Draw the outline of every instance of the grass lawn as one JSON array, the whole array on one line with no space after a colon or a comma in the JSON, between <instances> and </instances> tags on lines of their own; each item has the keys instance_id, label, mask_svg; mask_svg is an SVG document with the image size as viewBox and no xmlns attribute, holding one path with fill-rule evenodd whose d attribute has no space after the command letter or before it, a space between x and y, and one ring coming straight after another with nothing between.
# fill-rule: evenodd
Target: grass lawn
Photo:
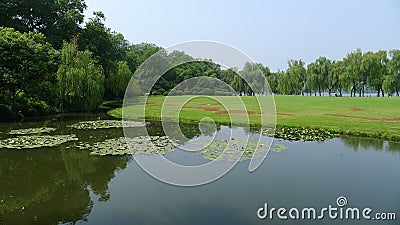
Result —
<instances>
[{"instance_id":1,"label":"grass lawn","mask_svg":"<svg viewBox=\"0 0 400 225\"><path fill-rule=\"evenodd\" d=\"M358 98L342 97L344 98L328 97L288 96L275 96L277 126L321 128L338 132L342 134L376 137L388 139L400 140L400 98L378 98L372 97ZM164 113L174 115L178 113L181 121L199 121L205 117L211 117L217 122L223 124L229 124L230 120L226 110L214 100L204 97L197 98L186 103L180 112L178 111L179 105L184 103L189 96L177 96L170 98L168 104L164 106ZM246 114L249 114L250 124L254 126L260 125L260 111L255 97L247 97L241 97L246 107L245 110L235 103L234 97L218 97L218 99L231 107L229 111L236 121L245 122L247 118ZM148 98L146 106L146 119L157 119L161 119L161 110L165 97L159 96L152 96ZM133 113L143 106L143 99L134 99L131 105L127 107L125 113L129 115L128 117L134 119L138 117ZM118 118L122 117L122 109L118 108L109 111L108 114ZM271 109L267 109L267 113L272 112Z\"/></svg>"}]
</instances>

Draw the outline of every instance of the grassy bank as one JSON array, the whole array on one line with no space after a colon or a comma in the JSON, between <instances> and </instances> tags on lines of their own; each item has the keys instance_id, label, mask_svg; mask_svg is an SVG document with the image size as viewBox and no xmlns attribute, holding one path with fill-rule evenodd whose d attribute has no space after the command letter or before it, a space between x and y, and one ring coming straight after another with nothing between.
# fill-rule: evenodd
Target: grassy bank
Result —
<instances>
[{"instance_id":1,"label":"grassy bank","mask_svg":"<svg viewBox=\"0 0 400 225\"><path fill-rule=\"evenodd\" d=\"M277 115L277 126L320 128L333 131L343 134L359 136L375 137L396 140L400 140L400 98L353 98L345 97L341 98L329 97L282 96L275 96L276 109ZM229 124L229 116L217 102L208 98L198 98L185 104L185 106L179 114L181 121L199 121L205 117L211 117L217 122L224 124ZM243 102L245 103L247 112L238 111L233 113L237 116L245 118L244 113L249 114L250 124L255 126L259 125L260 117L259 111L254 97L242 97ZM156 96L154 97L149 97L146 107L146 118L151 119L160 119L161 115L161 107L166 97ZM140 108L143 103L139 98L136 102L126 108L130 118L135 118L135 114L130 112L134 112ZM166 106L167 111L175 107L187 99L183 96L178 97L173 97L174 104L170 104ZM108 111L109 115L120 118L122 113L121 107ZM230 97L222 97L229 102Z\"/></svg>"}]
</instances>

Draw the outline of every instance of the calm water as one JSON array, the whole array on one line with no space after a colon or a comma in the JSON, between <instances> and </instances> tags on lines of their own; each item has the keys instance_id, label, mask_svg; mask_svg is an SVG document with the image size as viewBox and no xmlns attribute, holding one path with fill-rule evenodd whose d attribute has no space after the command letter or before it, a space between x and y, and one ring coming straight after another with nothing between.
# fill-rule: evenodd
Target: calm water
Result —
<instances>
[{"instance_id":1,"label":"calm water","mask_svg":"<svg viewBox=\"0 0 400 225\"><path fill-rule=\"evenodd\" d=\"M248 161L240 163L224 177L207 185L189 188L177 187L161 183L145 173L137 164L132 157L102 157L90 156L88 151L75 149L73 141L57 147L37 150L21 151L0 149L0 224L172 224L370 224L399 224L400 218L395 221L337 220L290 220L284 221L276 219L259 220L256 215L257 209L267 203L271 207L299 208L312 207L319 209L331 205L336 206L336 199L340 196L347 196L348 206L363 208L368 207L377 212L395 212L400 216L400 143L371 139L348 137L342 137L323 142L300 142L274 141L289 147L281 153L270 152L262 166L252 173L248 173ZM105 117L92 115L88 116L74 115L52 118L42 122L30 122L6 124L0 124L0 138L5 139L9 130L22 128L44 126L58 127L57 133L75 133L82 141L95 142L124 135L121 129L113 129L90 131L82 131L65 128L66 126L82 120L99 119ZM198 126L194 125L185 125L183 129L187 137L194 138L199 136ZM156 124L150 124L148 128L151 135L161 134L160 127ZM176 157L188 161L197 159L175 152L168 157ZM229 132L229 127L220 127L219 132Z\"/></svg>"}]
</instances>

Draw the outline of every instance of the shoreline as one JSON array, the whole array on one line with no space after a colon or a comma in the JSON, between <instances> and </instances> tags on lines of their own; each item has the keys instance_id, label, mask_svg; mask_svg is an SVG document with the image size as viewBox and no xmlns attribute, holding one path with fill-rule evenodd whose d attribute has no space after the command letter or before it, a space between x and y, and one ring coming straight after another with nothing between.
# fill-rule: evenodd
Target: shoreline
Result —
<instances>
[{"instance_id":1,"label":"shoreline","mask_svg":"<svg viewBox=\"0 0 400 225\"><path fill-rule=\"evenodd\" d=\"M274 96L276 107L276 127L280 129L285 127L303 129L320 129L342 135L383 139L393 141L400 141L400 98L345 98L305 96ZM180 121L188 123L197 123L206 116L211 117L218 125L230 125L226 117L219 115L214 115L210 111L198 109L189 106L190 109L186 109L180 115ZM153 103L146 106L146 119L156 121L160 121L161 117L159 104L166 98L162 96L152 96L147 100ZM108 115L118 119L122 119L122 107L112 109L107 112ZM255 115L249 115L251 127L260 127L256 120ZM247 96L242 98L246 104L246 108L253 106L251 100L252 97ZM134 110L135 104L129 106ZM135 119L135 117L131 117L127 119ZM147 107L149 107L149 111L147 113ZM200 104L198 102L193 104Z\"/></svg>"},{"instance_id":2,"label":"shoreline","mask_svg":"<svg viewBox=\"0 0 400 225\"><path fill-rule=\"evenodd\" d=\"M365 138L370 138L383 140L388 141L400 142L400 137L394 135L394 136L387 135L383 134L382 135L378 134L369 133L349 130L343 131L339 130L329 129L322 127L298 126L278 125L277 124L276 129L290 128L297 129L303 129L322 130L326 132L330 132L338 135L339 136L345 136ZM195 120L183 119L185 120L180 120L180 123L187 124L199 123L201 121ZM147 117L146 119L147 121L156 122L161 122L161 118ZM217 125L224 126L232 126L232 124L229 124L221 122L216 122ZM122 119L122 117L116 117L109 113L111 110L106 114L109 116L115 119ZM252 124L251 123L250 128L259 128L260 126L261 125L256 125ZM129 118L133 120L138 119L142 119L140 118ZM241 124L234 124L237 126L241 126Z\"/></svg>"}]
</instances>

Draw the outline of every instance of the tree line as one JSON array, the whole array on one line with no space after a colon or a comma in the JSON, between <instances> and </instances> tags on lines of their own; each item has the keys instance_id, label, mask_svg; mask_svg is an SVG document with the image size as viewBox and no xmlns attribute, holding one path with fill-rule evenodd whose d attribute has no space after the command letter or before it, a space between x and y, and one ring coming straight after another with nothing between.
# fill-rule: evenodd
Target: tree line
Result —
<instances>
[{"instance_id":1,"label":"tree line","mask_svg":"<svg viewBox=\"0 0 400 225\"><path fill-rule=\"evenodd\" d=\"M83 13L87 6L84 0L38 1L19 0L0 3L0 112L2 119L18 116L36 116L59 112L82 111L95 111L104 100L119 99L123 97L130 79L141 64L154 53L161 51L167 56L162 63L169 64L182 59L195 60L183 52L176 51L168 53L162 47L149 43L132 44L120 33L114 31L105 25L106 17L102 12L94 12L92 17L85 22ZM351 93L351 96L364 96L366 90L375 90L378 96L399 95L400 83L400 50L369 52L363 53L359 48L339 61L330 60L325 57L321 57L306 66L303 60L290 60L286 71L271 72L269 68L261 64L246 63L240 72L237 68L223 69L219 65L209 60L202 60L180 65L166 72L155 84L149 95L168 95L175 86L190 78L204 76L208 78L199 80L193 87L183 85L181 90L172 94L204 93L223 95L232 95L230 88L221 89L203 88L217 86L216 79L224 81L240 95L249 95L264 94L268 92L268 85L263 82L266 78L273 93L289 95L321 95L325 92L341 96L344 91ZM139 79L133 85L137 91L136 95L143 94L143 83L149 78L139 73Z\"/></svg>"},{"instance_id":2,"label":"tree line","mask_svg":"<svg viewBox=\"0 0 400 225\"><path fill-rule=\"evenodd\" d=\"M38 1L19 0L19 1L0 2L0 112L2 119L20 116L36 116L59 112L80 111L95 111L104 99L115 99L123 97L125 89L133 73L142 62L161 48L153 44L148 43L132 44L127 41L122 34L116 32L105 26L105 15L101 12L94 12L92 17L85 22L83 13L87 6L84 0Z\"/></svg>"},{"instance_id":3,"label":"tree line","mask_svg":"<svg viewBox=\"0 0 400 225\"><path fill-rule=\"evenodd\" d=\"M207 76L212 78L216 78L223 81L233 88L238 95L256 95L265 94L269 91L275 94L288 95L311 95L320 96L325 95L342 97L344 92L348 93L352 97L364 97L366 93L376 92L376 96L399 96L400 86L400 50L392 50L388 52L384 50L380 50L376 52L367 52L363 53L360 49L349 53L341 60L331 60L322 56L307 65L303 60L288 60L288 68L284 71L271 72L269 68L259 63L253 63L247 62L240 71L236 68L224 69L211 61L204 60L200 64L188 63L190 65L181 65L175 68L164 79L168 80L156 86L151 94L167 94L171 88L183 81L192 77L201 76ZM194 88L187 87L187 93L200 94L201 85L193 85ZM190 57L183 53L179 53L184 57ZM269 82L266 85L264 77ZM229 90L222 90L227 94ZM167 60L170 56L166 56Z\"/></svg>"},{"instance_id":4,"label":"tree line","mask_svg":"<svg viewBox=\"0 0 400 225\"><path fill-rule=\"evenodd\" d=\"M400 86L400 50L395 49L388 52L384 50L380 50L376 52L367 52L363 53L360 48L348 54L341 60L336 61L328 59L325 57L320 57L306 66L303 60L290 60L287 71L266 74L268 80L273 92L278 94L295 95L313 94L321 96L323 92L327 92L330 97L333 93L337 96L342 96L344 91L349 93L351 97L359 96L364 98L366 90L375 91L377 96L399 96Z\"/></svg>"}]
</instances>

